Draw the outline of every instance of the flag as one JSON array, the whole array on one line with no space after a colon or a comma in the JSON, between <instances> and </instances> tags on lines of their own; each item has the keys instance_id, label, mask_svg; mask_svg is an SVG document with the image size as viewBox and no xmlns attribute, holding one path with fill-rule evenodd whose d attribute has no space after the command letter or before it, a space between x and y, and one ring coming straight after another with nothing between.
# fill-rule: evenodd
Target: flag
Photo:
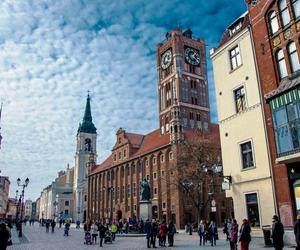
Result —
<instances>
[{"instance_id":1,"label":"flag","mask_svg":"<svg viewBox=\"0 0 300 250\"><path fill-rule=\"evenodd\" d=\"M0 150L1 148L1 143L2 139L1 132L1 116L3 103L1 103L0 114Z\"/></svg>"}]
</instances>

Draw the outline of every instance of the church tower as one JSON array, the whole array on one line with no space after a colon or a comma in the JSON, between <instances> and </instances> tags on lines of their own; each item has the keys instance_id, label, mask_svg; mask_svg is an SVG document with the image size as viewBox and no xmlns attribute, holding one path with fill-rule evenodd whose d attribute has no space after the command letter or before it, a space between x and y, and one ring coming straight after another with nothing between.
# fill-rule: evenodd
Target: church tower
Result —
<instances>
[{"instance_id":1,"label":"church tower","mask_svg":"<svg viewBox=\"0 0 300 250\"><path fill-rule=\"evenodd\" d=\"M74 202L75 200L74 212L76 220L80 220L82 222L86 220L86 216L87 196L87 178L91 170L91 161L96 162L97 153L96 148L96 141L97 137L96 128L92 121L91 109L90 104L90 97L88 93L86 104L84 116L82 121L79 125L76 138L77 142L75 157L74 182Z\"/></svg>"},{"instance_id":2,"label":"church tower","mask_svg":"<svg viewBox=\"0 0 300 250\"><path fill-rule=\"evenodd\" d=\"M166 34L166 40L157 45L157 60L159 104L159 121L161 134L169 133L171 142L175 142L182 139L182 131L189 130L199 129L203 131L207 131L210 123L210 116L208 95L207 72L205 52L205 45L203 39L193 39L191 29L183 32L179 29L175 29Z\"/></svg>"}]
</instances>

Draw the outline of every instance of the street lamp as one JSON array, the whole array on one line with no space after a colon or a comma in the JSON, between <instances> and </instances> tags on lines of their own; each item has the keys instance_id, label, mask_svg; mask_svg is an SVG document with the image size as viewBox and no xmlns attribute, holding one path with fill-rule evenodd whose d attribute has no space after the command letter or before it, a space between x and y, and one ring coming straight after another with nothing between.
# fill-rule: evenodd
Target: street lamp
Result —
<instances>
[{"instance_id":1,"label":"street lamp","mask_svg":"<svg viewBox=\"0 0 300 250\"><path fill-rule=\"evenodd\" d=\"M29 178L28 177L24 180L26 181L22 184L21 185L21 180L19 177L17 180L17 185L21 187L22 187L22 191L20 196L19 199L19 207L18 205L17 210L19 210L20 208L21 217L18 223L19 225L19 235L17 236L22 237L22 227L23 213L23 209L24 195L24 191L27 186L28 186L29 182ZM19 193L17 192L16 192L17 194ZM17 213L18 215L18 212Z\"/></svg>"}]
</instances>

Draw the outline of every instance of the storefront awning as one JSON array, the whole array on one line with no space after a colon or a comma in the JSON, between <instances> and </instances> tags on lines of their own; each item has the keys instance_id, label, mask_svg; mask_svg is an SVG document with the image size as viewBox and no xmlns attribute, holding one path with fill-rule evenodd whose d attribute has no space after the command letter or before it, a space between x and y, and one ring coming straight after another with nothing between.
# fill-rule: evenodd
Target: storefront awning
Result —
<instances>
[{"instance_id":1,"label":"storefront awning","mask_svg":"<svg viewBox=\"0 0 300 250\"><path fill-rule=\"evenodd\" d=\"M269 100L269 102L271 110L274 110L286 105L290 103L300 99L300 87L298 86L297 88L290 90Z\"/></svg>"}]
</instances>

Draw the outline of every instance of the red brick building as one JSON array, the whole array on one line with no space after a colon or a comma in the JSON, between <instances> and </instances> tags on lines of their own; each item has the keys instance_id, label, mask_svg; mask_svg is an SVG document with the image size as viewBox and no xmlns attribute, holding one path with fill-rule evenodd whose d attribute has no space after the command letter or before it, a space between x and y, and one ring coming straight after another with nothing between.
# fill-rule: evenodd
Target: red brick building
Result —
<instances>
[{"instance_id":1,"label":"red brick building","mask_svg":"<svg viewBox=\"0 0 300 250\"><path fill-rule=\"evenodd\" d=\"M166 40L157 46L158 91L159 99L159 128L145 135L129 133L122 129L118 130L116 134L116 142L112 150L112 154L103 162L93 168L88 178L88 217L92 220L106 218L139 218L140 183L143 178L150 180L152 209L152 217L174 221L178 227L183 227L187 221L195 221L196 215L195 208L188 202L179 189L179 185L171 185L172 180L176 179L177 167L177 158L178 144L188 138L193 138L198 134L194 131L200 130L204 132L206 139L210 138L218 148L220 144L218 126L210 123L210 116L206 70L205 45L203 40L193 38L191 30L183 31L176 29L166 35ZM215 194L217 205L216 212L212 212L210 205L205 208L205 219L214 219L220 224L223 219L231 215L231 211L227 205L224 192L218 187ZM209 195L205 193L204 201L209 201ZM203 185L208 189L209 181ZM219 177L217 184L221 181Z\"/></svg>"},{"instance_id":2,"label":"red brick building","mask_svg":"<svg viewBox=\"0 0 300 250\"><path fill-rule=\"evenodd\" d=\"M299 72L300 68L299 59L300 50L299 46L300 28L300 0L247 0L249 12L250 20L252 27L262 94L265 99L264 109L268 136L270 153L273 166L272 169L276 195L278 212L285 227L292 227L297 214L300 214L300 119L300 78Z\"/></svg>"}]
</instances>

